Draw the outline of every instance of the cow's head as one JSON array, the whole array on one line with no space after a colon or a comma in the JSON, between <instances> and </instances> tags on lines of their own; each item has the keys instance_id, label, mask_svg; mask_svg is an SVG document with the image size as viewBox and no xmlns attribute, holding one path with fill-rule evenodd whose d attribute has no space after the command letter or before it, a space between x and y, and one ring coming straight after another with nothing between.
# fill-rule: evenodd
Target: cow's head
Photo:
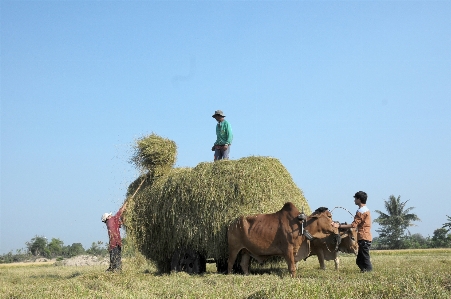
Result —
<instances>
[{"instance_id":1,"label":"cow's head","mask_svg":"<svg viewBox=\"0 0 451 299\"><path fill-rule=\"evenodd\" d=\"M353 253L357 255L358 251L357 233L357 229L355 228L348 228L344 229L339 229L340 234L341 238L341 242L338 248L338 250L344 253ZM348 223L343 223L346 224Z\"/></svg>"},{"instance_id":2,"label":"cow's head","mask_svg":"<svg viewBox=\"0 0 451 299\"><path fill-rule=\"evenodd\" d=\"M317 238L324 238L330 235L336 235L339 239L339 233L338 229L332 225L332 215L328 209L324 207L320 207L316 211L309 216L307 218L305 222L305 229L310 233L312 237Z\"/></svg>"}]
</instances>

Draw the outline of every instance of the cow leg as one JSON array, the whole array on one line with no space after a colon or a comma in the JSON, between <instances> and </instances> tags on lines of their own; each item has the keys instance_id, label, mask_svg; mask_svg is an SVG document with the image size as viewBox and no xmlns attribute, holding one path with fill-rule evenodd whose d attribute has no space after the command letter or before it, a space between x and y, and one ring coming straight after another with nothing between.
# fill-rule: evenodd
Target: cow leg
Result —
<instances>
[{"instance_id":1,"label":"cow leg","mask_svg":"<svg viewBox=\"0 0 451 299\"><path fill-rule=\"evenodd\" d=\"M325 264L325 260L324 253L322 249L319 249L317 253L317 257L320 265L320 269L324 270L326 269Z\"/></svg>"},{"instance_id":2,"label":"cow leg","mask_svg":"<svg viewBox=\"0 0 451 299\"><path fill-rule=\"evenodd\" d=\"M287 263L289 272L290 272L292 278L295 278L296 274L296 265L294 257L294 254L291 252L293 254L285 256L285 259Z\"/></svg>"},{"instance_id":3,"label":"cow leg","mask_svg":"<svg viewBox=\"0 0 451 299\"><path fill-rule=\"evenodd\" d=\"M249 273L250 256L249 253L243 250L244 252L242 253L240 265L243 271L244 275L248 275Z\"/></svg>"},{"instance_id":4,"label":"cow leg","mask_svg":"<svg viewBox=\"0 0 451 299\"><path fill-rule=\"evenodd\" d=\"M335 253L334 264L335 262L335 270L337 270L338 272L339 268L339 258L337 253Z\"/></svg>"},{"instance_id":5,"label":"cow leg","mask_svg":"<svg viewBox=\"0 0 451 299\"><path fill-rule=\"evenodd\" d=\"M228 266L228 274L232 274L233 264L234 266L235 261L240 250L232 249L229 248Z\"/></svg>"}]
</instances>

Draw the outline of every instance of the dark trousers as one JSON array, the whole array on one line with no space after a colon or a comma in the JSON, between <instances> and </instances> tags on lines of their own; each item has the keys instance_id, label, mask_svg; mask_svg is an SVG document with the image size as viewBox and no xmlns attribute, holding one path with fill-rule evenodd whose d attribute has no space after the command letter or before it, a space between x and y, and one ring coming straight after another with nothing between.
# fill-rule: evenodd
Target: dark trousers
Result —
<instances>
[{"instance_id":1,"label":"dark trousers","mask_svg":"<svg viewBox=\"0 0 451 299\"><path fill-rule=\"evenodd\" d=\"M362 272L367 272L372 271L372 263L371 265L369 250L370 250L371 242L369 241L363 240L359 240L358 243L359 246L358 253L356 260L356 263Z\"/></svg>"},{"instance_id":2,"label":"dark trousers","mask_svg":"<svg viewBox=\"0 0 451 299\"><path fill-rule=\"evenodd\" d=\"M110 266L108 270L121 270L122 265L121 262L121 246L117 246L110 250Z\"/></svg>"},{"instance_id":3,"label":"dark trousers","mask_svg":"<svg viewBox=\"0 0 451 299\"><path fill-rule=\"evenodd\" d=\"M224 149L224 146L222 146L218 149L215 149L214 158L215 161L225 159L223 160L228 160L229 158L230 149L231 145L230 145L226 148L228 149Z\"/></svg>"}]
</instances>

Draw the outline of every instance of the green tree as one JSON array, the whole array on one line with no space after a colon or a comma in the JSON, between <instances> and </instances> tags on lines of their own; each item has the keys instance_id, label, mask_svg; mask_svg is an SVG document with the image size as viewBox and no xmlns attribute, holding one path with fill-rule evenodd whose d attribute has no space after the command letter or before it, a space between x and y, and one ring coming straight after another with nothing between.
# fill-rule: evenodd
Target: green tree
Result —
<instances>
[{"instance_id":1,"label":"green tree","mask_svg":"<svg viewBox=\"0 0 451 299\"><path fill-rule=\"evenodd\" d=\"M451 247L451 234L447 234L448 230L444 228L440 228L435 230L432 238L431 239L432 247L437 248L446 248Z\"/></svg>"},{"instance_id":2,"label":"green tree","mask_svg":"<svg viewBox=\"0 0 451 299\"><path fill-rule=\"evenodd\" d=\"M50 244L49 242L48 247L50 254L52 257L59 256L62 254L64 242L57 238L52 238Z\"/></svg>"},{"instance_id":3,"label":"green tree","mask_svg":"<svg viewBox=\"0 0 451 299\"><path fill-rule=\"evenodd\" d=\"M37 256L43 256L48 257L50 256L50 252L47 247L47 240L45 237L39 236L34 236L36 237L32 238L30 242L26 242L26 245L28 250L32 255Z\"/></svg>"},{"instance_id":4,"label":"green tree","mask_svg":"<svg viewBox=\"0 0 451 299\"><path fill-rule=\"evenodd\" d=\"M412 221L420 221L419 217L415 214L409 213L414 207L406 208L406 203L409 201L401 202L399 195L397 199L394 195L390 195L389 200L384 201L387 214L378 210L375 210L380 216L373 221L377 223L382 227L378 230L376 230L379 234L379 241L390 249L399 249L404 247L405 232L409 226L413 226Z\"/></svg>"},{"instance_id":5,"label":"green tree","mask_svg":"<svg viewBox=\"0 0 451 299\"><path fill-rule=\"evenodd\" d=\"M443 224L442 228L446 229L447 231L451 231L451 217L447 215L446 215L448 219L447 218L448 222L447 222L444 224Z\"/></svg>"},{"instance_id":6,"label":"green tree","mask_svg":"<svg viewBox=\"0 0 451 299\"><path fill-rule=\"evenodd\" d=\"M381 243L380 237L374 237L372 241L371 248L372 249L376 250L387 249L387 247L386 245Z\"/></svg>"},{"instance_id":7,"label":"green tree","mask_svg":"<svg viewBox=\"0 0 451 299\"><path fill-rule=\"evenodd\" d=\"M429 246L429 242L428 238L423 237L421 234L417 233L418 234L415 234L405 237L404 242L404 248L415 249L421 249L428 248Z\"/></svg>"},{"instance_id":8,"label":"green tree","mask_svg":"<svg viewBox=\"0 0 451 299\"><path fill-rule=\"evenodd\" d=\"M5 263L10 263L14 262L14 257L12 251L11 251L6 254L1 255L0 258L0 264Z\"/></svg>"},{"instance_id":9,"label":"green tree","mask_svg":"<svg viewBox=\"0 0 451 299\"><path fill-rule=\"evenodd\" d=\"M79 255L81 255L85 253L85 249L83 247L81 243L73 243L73 244L69 246L65 246L63 249L63 255L67 257L73 257Z\"/></svg>"},{"instance_id":10,"label":"green tree","mask_svg":"<svg viewBox=\"0 0 451 299\"><path fill-rule=\"evenodd\" d=\"M104 256L108 254L108 250L105 247L102 241L98 241L97 243L95 242L93 242L91 246L87 251L86 249L86 253L97 256Z\"/></svg>"}]
</instances>

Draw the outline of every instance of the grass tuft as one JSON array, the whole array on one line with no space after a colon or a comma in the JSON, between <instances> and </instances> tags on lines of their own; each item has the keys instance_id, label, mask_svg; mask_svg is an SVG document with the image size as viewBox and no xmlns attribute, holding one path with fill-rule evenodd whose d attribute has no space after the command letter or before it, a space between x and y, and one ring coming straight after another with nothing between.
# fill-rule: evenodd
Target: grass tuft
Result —
<instances>
[{"instance_id":1,"label":"grass tuft","mask_svg":"<svg viewBox=\"0 0 451 299\"><path fill-rule=\"evenodd\" d=\"M449 266L451 259L451 248L440 252L432 251L410 252L402 251L395 255L386 255L372 254L373 272L361 274L355 263L355 256L345 255L341 257L341 268L338 272L328 267L328 270L319 270L319 265L316 259L298 262L298 274L296 278L291 278L284 262L272 267L271 271L248 276L238 275L221 275L216 273L215 267L207 267L207 273L203 275L188 275L182 272L160 275L152 264L135 263L132 258L124 260L123 273L105 273L105 267L93 266L71 266L55 267L51 265L38 266L34 265L20 267L8 266L2 267L0 273L0 298L129 298L343 298L366 298L370 299L383 298L398 298L421 299L425 298L444 299L451 298L451 280ZM329 262L332 266L334 261Z\"/></svg>"}]
</instances>

